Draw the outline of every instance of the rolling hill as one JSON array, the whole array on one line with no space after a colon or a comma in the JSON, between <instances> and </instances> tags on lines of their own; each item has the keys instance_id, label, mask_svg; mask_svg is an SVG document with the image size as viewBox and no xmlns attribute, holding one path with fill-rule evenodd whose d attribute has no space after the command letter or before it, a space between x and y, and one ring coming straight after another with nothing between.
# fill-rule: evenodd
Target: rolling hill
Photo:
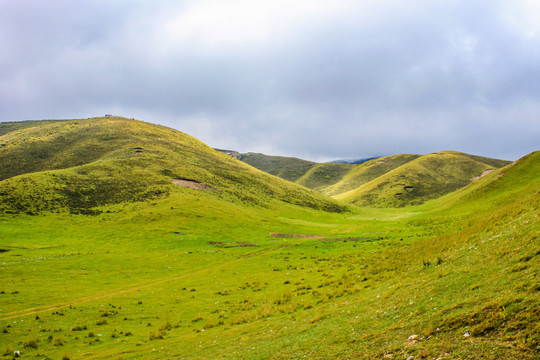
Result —
<instances>
[{"instance_id":1,"label":"rolling hill","mask_svg":"<svg viewBox=\"0 0 540 360\"><path fill-rule=\"evenodd\" d=\"M79 359L347 359L538 359L540 343L540 244L540 151L510 163L452 152L424 155L398 155L359 165L347 173L339 166L324 171L315 164L304 181L319 178L322 185L341 177L341 189L358 189L377 180L381 195L372 204L389 205L400 179L417 180L421 205L387 208L347 206L324 195L263 172L211 148L182 132L143 122L114 117L79 120L0 125L0 158L2 162L0 189L0 358ZM497 170L464 185L459 181L489 167ZM429 194L442 185L456 190L430 198ZM378 191L376 187L370 192L355 194L353 200Z\"/></svg>"},{"instance_id":2,"label":"rolling hill","mask_svg":"<svg viewBox=\"0 0 540 360\"><path fill-rule=\"evenodd\" d=\"M238 159L252 166L268 173L292 182L296 182L300 178L317 164L313 162L292 157L273 156L256 153L247 153L239 155Z\"/></svg>"},{"instance_id":3,"label":"rolling hill","mask_svg":"<svg viewBox=\"0 0 540 360\"><path fill-rule=\"evenodd\" d=\"M293 158L276 157L259 154L255 156L240 157L240 159L262 170L312 189L350 204L373 207L401 207L409 205L416 205L456 190L472 182L487 170L494 170L510 163L509 161L488 158L451 151L424 155L402 154L378 158L359 164L329 163L315 163Z\"/></svg>"},{"instance_id":4,"label":"rolling hill","mask_svg":"<svg viewBox=\"0 0 540 360\"><path fill-rule=\"evenodd\" d=\"M416 205L454 191L471 183L474 179L488 170L493 170L508 163L503 161L478 157L456 152L445 151L421 156L394 169L350 191L336 195L335 198L351 203L363 206L390 207L399 207L407 205Z\"/></svg>"},{"instance_id":5,"label":"rolling hill","mask_svg":"<svg viewBox=\"0 0 540 360\"><path fill-rule=\"evenodd\" d=\"M247 166L183 133L164 127L128 119L109 117L46 123L28 123L26 127L7 133L0 137L1 146L0 161L3 165L0 169L0 193L1 207L4 211L38 213L42 211L66 209L76 212L100 211L97 207L129 201L144 201L167 196L172 192L184 191L179 185L191 187L203 184L218 198L227 194L246 204L265 204L271 199L307 207L332 211L345 211L345 207L315 192L281 180Z\"/></svg>"}]
</instances>

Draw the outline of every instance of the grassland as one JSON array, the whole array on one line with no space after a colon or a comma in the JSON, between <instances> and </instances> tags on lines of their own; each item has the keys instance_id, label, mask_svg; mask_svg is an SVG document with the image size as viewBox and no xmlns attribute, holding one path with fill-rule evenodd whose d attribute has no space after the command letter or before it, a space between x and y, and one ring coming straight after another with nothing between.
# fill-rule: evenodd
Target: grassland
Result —
<instances>
[{"instance_id":1,"label":"grassland","mask_svg":"<svg viewBox=\"0 0 540 360\"><path fill-rule=\"evenodd\" d=\"M17 350L22 358L51 359L255 359L326 358L463 359L537 359L540 343L539 261L540 153L533 153L453 192L420 205L397 208L363 208L343 205L319 194L261 172L213 150L186 135L148 124L120 119L94 119L95 133L109 130L114 142L98 141L86 158L77 152L84 142L91 143L94 136L72 142L68 150L56 141L46 142L36 126L0 138L6 149L24 159L35 140L54 148L45 159L47 166L22 163L20 173L0 182L1 211L0 218L0 356L9 360ZM198 190L171 184L177 177L207 184L213 188ZM85 136L77 132L78 123L64 137Z\"/></svg>"}]
</instances>

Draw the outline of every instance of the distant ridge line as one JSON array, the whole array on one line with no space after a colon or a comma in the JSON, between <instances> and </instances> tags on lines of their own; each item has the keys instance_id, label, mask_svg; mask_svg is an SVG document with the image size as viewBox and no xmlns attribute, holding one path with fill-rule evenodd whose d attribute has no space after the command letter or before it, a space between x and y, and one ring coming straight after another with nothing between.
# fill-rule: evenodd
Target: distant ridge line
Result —
<instances>
[{"instance_id":1,"label":"distant ridge line","mask_svg":"<svg viewBox=\"0 0 540 360\"><path fill-rule=\"evenodd\" d=\"M329 161L332 163L348 164L352 164L356 165L357 164L361 164L368 161L380 158L381 156L374 156L376 157L363 158L359 159L347 160L339 160Z\"/></svg>"}]
</instances>

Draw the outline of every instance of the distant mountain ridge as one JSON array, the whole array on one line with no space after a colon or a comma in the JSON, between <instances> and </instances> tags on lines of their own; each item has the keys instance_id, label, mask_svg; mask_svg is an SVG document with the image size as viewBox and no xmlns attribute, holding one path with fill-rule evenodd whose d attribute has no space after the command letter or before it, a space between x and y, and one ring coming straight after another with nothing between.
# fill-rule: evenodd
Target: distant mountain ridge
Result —
<instances>
[{"instance_id":1,"label":"distant mountain ridge","mask_svg":"<svg viewBox=\"0 0 540 360\"><path fill-rule=\"evenodd\" d=\"M356 159L346 160L334 160L330 162L334 163L355 164L359 164L372 160L379 158L381 156L375 156L377 157L372 157Z\"/></svg>"}]
</instances>

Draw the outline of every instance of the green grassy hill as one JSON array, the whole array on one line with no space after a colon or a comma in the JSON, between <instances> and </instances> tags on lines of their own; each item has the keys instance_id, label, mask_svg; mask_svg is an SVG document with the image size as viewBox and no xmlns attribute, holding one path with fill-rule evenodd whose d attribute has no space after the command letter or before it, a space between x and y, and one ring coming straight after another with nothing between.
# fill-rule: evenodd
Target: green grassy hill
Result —
<instances>
[{"instance_id":1,"label":"green grassy hill","mask_svg":"<svg viewBox=\"0 0 540 360\"><path fill-rule=\"evenodd\" d=\"M359 164L325 163L318 164L294 158L274 157L261 154L254 154L239 158L257 168L345 202L361 206L376 207L402 207L408 205L416 205L456 190L471 183L476 177L480 177L485 170L494 170L510 163L509 161L488 158L452 151L447 151L428 155L402 154L378 158Z\"/></svg>"},{"instance_id":2,"label":"green grassy hill","mask_svg":"<svg viewBox=\"0 0 540 360\"><path fill-rule=\"evenodd\" d=\"M540 346L540 246L540 151L531 154L455 191L418 205L399 208L358 208L350 205L349 212L320 194L260 172L177 131L141 122L110 118L79 121L47 157L49 166L1 180L0 245L0 359L12 359L18 350L21 358L52 359L332 359L538 359ZM87 159L61 147L62 142L77 150L94 139L77 133L77 126L96 122L96 135L110 130L111 143L98 143ZM31 142L41 141L51 148L35 128L24 129L10 144L0 149L0 155L11 146L40 149ZM427 155L407 162L418 167L441 163ZM193 189L171 184L174 179L196 180L199 188ZM448 152L437 155L446 161L467 161ZM23 156L19 169L38 169ZM62 162L74 164L67 168L53 168ZM55 151L68 155L66 159L54 158ZM73 136L81 136L81 143L68 141ZM473 169L478 159L470 159Z\"/></svg>"},{"instance_id":3,"label":"green grassy hill","mask_svg":"<svg viewBox=\"0 0 540 360\"><path fill-rule=\"evenodd\" d=\"M31 127L35 127L56 122L63 121L61 120L36 120L34 121L24 121L4 122L0 122L0 135L3 135L9 132L17 131L18 130L22 130Z\"/></svg>"},{"instance_id":4,"label":"green grassy hill","mask_svg":"<svg viewBox=\"0 0 540 360\"><path fill-rule=\"evenodd\" d=\"M372 160L355 166L339 181L323 189L322 192L331 196L342 194L355 189L385 174L390 171L419 157L421 155L403 154L398 155L383 157Z\"/></svg>"},{"instance_id":5,"label":"green grassy hill","mask_svg":"<svg viewBox=\"0 0 540 360\"><path fill-rule=\"evenodd\" d=\"M313 167L297 180L298 185L299 184L318 191L323 191L323 189L339 181L347 174L348 174L355 165L336 163L321 163L323 164L318 164Z\"/></svg>"},{"instance_id":6,"label":"green grassy hill","mask_svg":"<svg viewBox=\"0 0 540 360\"><path fill-rule=\"evenodd\" d=\"M73 212L89 212L103 211L100 206L125 202L145 201L168 196L172 193L186 191L172 182L176 180L187 180L187 185L202 184L216 197L233 196L236 200L246 204L268 205L268 198L302 206L331 211L344 211L345 207L315 192L268 175L214 150L193 138L178 131L133 120L110 117L57 122L10 132L0 137L0 141L3 145L0 160L3 166L0 170L0 209L9 212L23 212L34 214L44 211L67 209Z\"/></svg>"},{"instance_id":7,"label":"green grassy hill","mask_svg":"<svg viewBox=\"0 0 540 360\"><path fill-rule=\"evenodd\" d=\"M486 159L456 152L445 151L419 157L382 175L371 181L362 185L356 189L334 196L338 199L361 206L382 207L401 207L407 205L418 205L429 199L433 199L456 190L471 183L475 177L479 176L486 170L494 169L496 165L500 166L509 163L492 159Z\"/></svg>"},{"instance_id":8,"label":"green grassy hill","mask_svg":"<svg viewBox=\"0 0 540 360\"><path fill-rule=\"evenodd\" d=\"M256 153L240 154L239 160L240 160L256 168L289 181L295 182L300 178L308 171L316 165L316 163L292 157L272 156Z\"/></svg>"}]
</instances>

